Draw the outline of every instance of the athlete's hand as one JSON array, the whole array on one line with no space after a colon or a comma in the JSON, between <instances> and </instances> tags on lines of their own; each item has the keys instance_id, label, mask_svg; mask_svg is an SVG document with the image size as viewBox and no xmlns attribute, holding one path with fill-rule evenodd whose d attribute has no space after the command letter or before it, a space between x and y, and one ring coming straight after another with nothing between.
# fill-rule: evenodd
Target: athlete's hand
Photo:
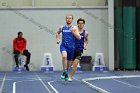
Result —
<instances>
[{"instance_id":1,"label":"athlete's hand","mask_svg":"<svg viewBox=\"0 0 140 93\"><path fill-rule=\"evenodd\" d=\"M69 29L71 30L69 31L74 32L74 29L72 28Z\"/></svg>"},{"instance_id":2,"label":"athlete's hand","mask_svg":"<svg viewBox=\"0 0 140 93\"><path fill-rule=\"evenodd\" d=\"M58 45L60 42L57 42Z\"/></svg>"},{"instance_id":3,"label":"athlete's hand","mask_svg":"<svg viewBox=\"0 0 140 93\"><path fill-rule=\"evenodd\" d=\"M61 43L59 42L61 41L57 40L57 44Z\"/></svg>"},{"instance_id":4,"label":"athlete's hand","mask_svg":"<svg viewBox=\"0 0 140 93\"><path fill-rule=\"evenodd\" d=\"M60 39L58 37L56 40L57 45L58 44L60 43Z\"/></svg>"}]
</instances>

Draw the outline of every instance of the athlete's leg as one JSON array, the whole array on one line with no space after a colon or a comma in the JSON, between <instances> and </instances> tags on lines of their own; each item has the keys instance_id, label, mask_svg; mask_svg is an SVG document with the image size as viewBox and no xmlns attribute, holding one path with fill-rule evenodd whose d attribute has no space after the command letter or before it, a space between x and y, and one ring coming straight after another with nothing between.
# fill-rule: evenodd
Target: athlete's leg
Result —
<instances>
[{"instance_id":1,"label":"athlete's leg","mask_svg":"<svg viewBox=\"0 0 140 93\"><path fill-rule=\"evenodd\" d=\"M71 67L73 60L74 53L74 49L69 49L67 53L67 61L68 59L67 64L67 70L69 71L70 66ZM68 74L65 79L66 80L68 80Z\"/></svg>"},{"instance_id":2,"label":"athlete's leg","mask_svg":"<svg viewBox=\"0 0 140 93\"><path fill-rule=\"evenodd\" d=\"M76 58L73 63L73 65L71 73L69 75L70 78L72 78L77 69L78 63L79 65L80 60Z\"/></svg>"},{"instance_id":3,"label":"athlete's leg","mask_svg":"<svg viewBox=\"0 0 140 93\"><path fill-rule=\"evenodd\" d=\"M67 52L66 51L62 51L62 59L63 69L66 70L67 68Z\"/></svg>"},{"instance_id":4,"label":"athlete's leg","mask_svg":"<svg viewBox=\"0 0 140 93\"><path fill-rule=\"evenodd\" d=\"M62 73L61 77L63 80L65 77L66 72L67 74L67 51L65 47L61 45L60 48L61 53L62 57L62 61L63 69L63 75Z\"/></svg>"},{"instance_id":5,"label":"athlete's leg","mask_svg":"<svg viewBox=\"0 0 140 93\"><path fill-rule=\"evenodd\" d=\"M67 68L68 70L72 67L73 63L73 61L68 61Z\"/></svg>"},{"instance_id":6,"label":"athlete's leg","mask_svg":"<svg viewBox=\"0 0 140 93\"><path fill-rule=\"evenodd\" d=\"M70 69L68 68L72 66L74 54L75 50L73 49L69 49L71 50L68 50L67 54L68 64L67 65L67 69Z\"/></svg>"},{"instance_id":7,"label":"athlete's leg","mask_svg":"<svg viewBox=\"0 0 140 93\"><path fill-rule=\"evenodd\" d=\"M71 72L70 72L68 81L72 82L70 81L72 81L71 77L72 78L77 69L77 67L80 61L82 53L80 50L75 50L74 56L74 60L72 65L73 65Z\"/></svg>"}]
</instances>

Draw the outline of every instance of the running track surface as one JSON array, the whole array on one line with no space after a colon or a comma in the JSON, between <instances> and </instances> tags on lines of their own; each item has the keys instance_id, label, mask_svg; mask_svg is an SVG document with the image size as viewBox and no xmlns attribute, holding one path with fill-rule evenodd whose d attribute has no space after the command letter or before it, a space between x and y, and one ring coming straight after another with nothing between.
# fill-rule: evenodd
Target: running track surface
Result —
<instances>
[{"instance_id":1,"label":"running track surface","mask_svg":"<svg viewBox=\"0 0 140 93\"><path fill-rule=\"evenodd\" d=\"M65 81L61 79L60 80L61 71L55 71L53 72L0 72L0 93L140 93L140 72L128 71L122 71L124 72L119 71L115 72L115 71L104 72L92 71L86 71L78 72L75 74L72 82Z\"/></svg>"}]
</instances>

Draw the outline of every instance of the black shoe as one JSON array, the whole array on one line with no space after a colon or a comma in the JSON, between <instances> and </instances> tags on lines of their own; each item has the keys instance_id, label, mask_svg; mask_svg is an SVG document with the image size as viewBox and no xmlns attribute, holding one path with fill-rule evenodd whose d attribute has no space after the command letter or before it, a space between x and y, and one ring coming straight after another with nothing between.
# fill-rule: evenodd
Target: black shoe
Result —
<instances>
[{"instance_id":1,"label":"black shoe","mask_svg":"<svg viewBox=\"0 0 140 93\"><path fill-rule=\"evenodd\" d=\"M26 65L23 66L25 67L27 71L29 71L29 67Z\"/></svg>"},{"instance_id":2,"label":"black shoe","mask_svg":"<svg viewBox=\"0 0 140 93\"><path fill-rule=\"evenodd\" d=\"M68 74L65 74L65 76L64 80L67 81L68 79Z\"/></svg>"},{"instance_id":3,"label":"black shoe","mask_svg":"<svg viewBox=\"0 0 140 93\"><path fill-rule=\"evenodd\" d=\"M64 79L65 78L65 74L67 73L63 72L62 76L61 74L61 79Z\"/></svg>"}]
</instances>

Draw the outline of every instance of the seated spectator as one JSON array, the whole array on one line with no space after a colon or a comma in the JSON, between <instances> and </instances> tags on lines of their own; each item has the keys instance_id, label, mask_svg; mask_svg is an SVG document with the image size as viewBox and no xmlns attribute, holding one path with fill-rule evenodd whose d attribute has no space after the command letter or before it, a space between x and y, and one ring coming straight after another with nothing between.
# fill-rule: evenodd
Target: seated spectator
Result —
<instances>
[{"instance_id":1,"label":"seated spectator","mask_svg":"<svg viewBox=\"0 0 140 93\"><path fill-rule=\"evenodd\" d=\"M24 66L28 72L29 70L28 64L30 63L30 58L31 54L26 48L26 40L27 39L23 38L23 33L22 32L18 32L18 35L15 39L14 37L13 44L13 49L14 57L16 64L17 67L19 67L18 56L21 54L26 56L26 62Z\"/></svg>"}]
</instances>

